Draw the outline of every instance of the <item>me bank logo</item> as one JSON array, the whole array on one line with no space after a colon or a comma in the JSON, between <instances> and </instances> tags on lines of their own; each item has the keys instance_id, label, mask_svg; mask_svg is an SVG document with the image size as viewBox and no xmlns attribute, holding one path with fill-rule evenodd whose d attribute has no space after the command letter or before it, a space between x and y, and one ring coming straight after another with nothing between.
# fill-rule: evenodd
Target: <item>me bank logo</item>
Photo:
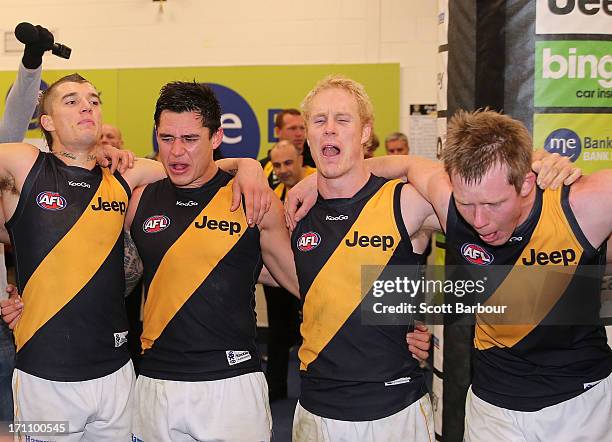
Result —
<instances>
[{"instance_id":1,"label":"me bank logo","mask_svg":"<svg viewBox=\"0 0 612 442\"><path fill-rule=\"evenodd\" d=\"M245 99L235 91L225 86L213 83L206 83L214 92L221 105L222 115L221 121L224 132L223 141L220 147L222 155L227 158L244 157L257 158L260 146L260 134L258 122L254 111Z\"/></svg>"},{"instance_id":2,"label":"me bank logo","mask_svg":"<svg viewBox=\"0 0 612 442\"><path fill-rule=\"evenodd\" d=\"M570 159L570 161L575 162L580 156L582 145L580 137L573 130L565 128L561 128L555 130L549 134L545 141L544 146L545 150L551 153L557 153Z\"/></svg>"}]
</instances>

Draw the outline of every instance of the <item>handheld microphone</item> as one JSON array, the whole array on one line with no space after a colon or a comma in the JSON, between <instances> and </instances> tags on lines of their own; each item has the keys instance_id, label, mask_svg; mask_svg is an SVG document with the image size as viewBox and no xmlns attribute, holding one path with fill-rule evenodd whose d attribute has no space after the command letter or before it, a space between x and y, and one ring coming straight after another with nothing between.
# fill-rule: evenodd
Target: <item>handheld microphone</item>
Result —
<instances>
[{"instance_id":1,"label":"handheld microphone","mask_svg":"<svg viewBox=\"0 0 612 442\"><path fill-rule=\"evenodd\" d=\"M37 27L28 22L23 22L17 25L14 32L17 39L24 44L37 44L44 50L51 50L53 54L65 59L69 59L71 54L71 48L59 43L55 43L53 36L49 31L50 38L42 39Z\"/></svg>"}]
</instances>

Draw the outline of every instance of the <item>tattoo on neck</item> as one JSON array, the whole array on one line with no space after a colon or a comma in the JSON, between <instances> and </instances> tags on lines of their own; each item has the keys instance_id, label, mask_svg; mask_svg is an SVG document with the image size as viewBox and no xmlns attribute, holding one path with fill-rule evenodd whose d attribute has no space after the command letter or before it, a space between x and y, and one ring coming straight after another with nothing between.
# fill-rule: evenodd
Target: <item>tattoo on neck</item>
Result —
<instances>
[{"instance_id":1,"label":"tattoo on neck","mask_svg":"<svg viewBox=\"0 0 612 442\"><path fill-rule=\"evenodd\" d=\"M52 152L57 156L62 156L75 160L77 159L76 155L72 153L64 151L59 151L61 152Z\"/></svg>"},{"instance_id":2,"label":"tattoo on neck","mask_svg":"<svg viewBox=\"0 0 612 442\"><path fill-rule=\"evenodd\" d=\"M78 158L76 154L69 152L63 151L59 151L61 152L52 152L57 156L62 156L73 160L77 160ZM97 157L93 154L88 153L85 159L87 162L90 161L95 161Z\"/></svg>"}]
</instances>

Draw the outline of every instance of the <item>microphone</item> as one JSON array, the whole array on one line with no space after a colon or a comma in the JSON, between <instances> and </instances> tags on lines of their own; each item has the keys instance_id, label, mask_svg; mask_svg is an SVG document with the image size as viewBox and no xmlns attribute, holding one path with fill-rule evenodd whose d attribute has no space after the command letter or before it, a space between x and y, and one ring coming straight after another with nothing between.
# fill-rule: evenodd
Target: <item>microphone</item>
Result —
<instances>
[{"instance_id":1,"label":"microphone","mask_svg":"<svg viewBox=\"0 0 612 442\"><path fill-rule=\"evenodd\" d=\"M26 22L22 22L16 26L14 33L17 39L26 45L33 44L38 46L45 51L50 50L55 55L65 59L69 59L71 55L71 48L59 43L55 43L53 35L47 30L39 26L38 27ZM44 33L46 35L40 35Z\"/></svg>"}]
</instances>

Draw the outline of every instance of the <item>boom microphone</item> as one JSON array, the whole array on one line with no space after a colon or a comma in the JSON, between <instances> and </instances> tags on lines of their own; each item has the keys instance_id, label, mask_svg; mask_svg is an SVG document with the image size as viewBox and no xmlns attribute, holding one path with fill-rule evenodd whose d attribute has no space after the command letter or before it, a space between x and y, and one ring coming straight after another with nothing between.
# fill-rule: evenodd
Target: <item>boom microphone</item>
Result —
<instances>
[{"instance_id":1,"label":"boom microphone","mask_svg":"<svg viewBox=\"0 0 612 442\"><path fill-rule=\"evenodd\" d=\"M71 48L59 43L55 43L54 40L53 35L49 32L51 36L50 40L44 41L41 37L37 27L27 22L22 22L16 26L14 33L17 39L24 44L38 44L43 50L51 50L53 54L65 59L69 59L71 54Z\"/></svg>"}]
</instances>

